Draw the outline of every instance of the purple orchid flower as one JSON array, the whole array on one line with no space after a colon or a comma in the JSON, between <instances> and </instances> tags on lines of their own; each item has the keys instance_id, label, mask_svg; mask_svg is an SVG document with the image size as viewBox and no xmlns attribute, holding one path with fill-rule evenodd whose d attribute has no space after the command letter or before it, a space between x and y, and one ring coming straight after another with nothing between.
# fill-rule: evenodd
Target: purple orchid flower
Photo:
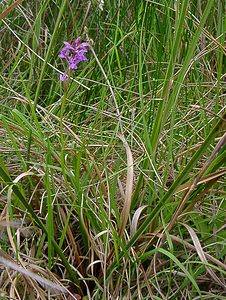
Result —
<instances>
[{"instance_id":1,"label":"purple orchid flower","mask_svg":"<svg viewBox=\"0 0 226 300\"><path fill-rule=\"evenodd\" d=\"M76 70L77 68L77 64L82 61L86 61L87 59L85 55L85 54L87 51L86 47L90 47L90 44L87 42L82 42L81 44L81 37L78 37L78 38L71 43L71 44L65 41L64 40L64 45L65 45L62 49L59 55L60 58L66 60L68 64L69 70ZM60 75L60 80L63 81L67 80L69 78L68 77L67 73L65 73Z\"/></svg>"}]
</instances>

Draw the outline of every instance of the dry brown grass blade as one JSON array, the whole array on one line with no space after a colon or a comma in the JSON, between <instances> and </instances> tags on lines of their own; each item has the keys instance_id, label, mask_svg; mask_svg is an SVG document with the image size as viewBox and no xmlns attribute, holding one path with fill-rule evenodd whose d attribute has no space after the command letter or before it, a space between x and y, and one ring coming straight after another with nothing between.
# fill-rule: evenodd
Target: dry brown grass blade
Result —
<instances>
[{"instance_id":1,"label":"dry brown grass blade","mask_svg":"<svg viewBox=\"0 0 226 300\"><path fill-rule=\"evenodd\" d=\"M183 224L182 222L182 224L188 231L190 235L194 245L197 253L200 259L203 263L207 271L216 283L223 287L225 289L226 289L226 285L221 281L209 266L207 266L208 262L206 258L205 254L203 250L200 242L198 238L198 237L195 232L191 227L186 224Z\"/></svg>"},{"instance_id":2,"label":"dry brown grass blade","mask_svg":"<svg viewBox=\"0 0 226 300\"><path fill-rule=\"evenodd\" d=\"M5 267L5 276L0 278L6 282L5 287L9 287L13 295L15 294L18 296L11 299L19 299L20 296L17 289L20 288L19 292L21 292L21 288L26 293L22 299L42 299L40 300L52 299L52 298L49 292L51 291L51 294L55 294L54 299L63 299L78 300L82 298L79 295L71 293L68 289L61 284L61 283L52 272L39 266L35 260L32 264L29 259L29 262L23 263L27 267L17 264L12 257L5 252L0 249L0 268L0 273L2 276L1 272ZM0 279L0 285L2 282ZM36 298L34 297L36 294Z\"/></svg>"},{"instance_id":3,"label":"dry brown grass blade","mask_svg":"<svg viewBox=\"0 0 226 300\"><path fill-rule=\"evenodd\" d=\"M11 230L11 228L9 224L10 224L10 218L9 207L9 203L7 203L6 216L6 223L8 224L6 228L7 230L8 239L13 251L15 255L17 254L17 250L15 245L14 242L13 236ZM12 194L12 190L10 187L8 194L8 198L12 196L10 195L9 194ZM18 258L19 260L19 257Z\"/></svg>"},{"instance_id":4,"label":"dry brown grass blade","mask_svg":"<svg viewBox=\"0 0 226 300\"><path fill-rule=\"evenodd\" d=\"M62 286L56 284L51 281L36 274L22 267L17 264L11 259L10 260L4 257L6 255L2 255L3 253L4 252L0 251L0 263L4 265L4 266L12 269L24 275L24 276L36 281L51 289L55 291L58 291L62 293L67 293L68 291L67 289Z\"/></svg>"},{"instance_id":5,"label":"dry brown grass blade","mask_svg":"<svg viewBox=\"0 0 226 300\"><path fill-rule=\"evenodd\" d=\"M13 183L17 184L21 179L27 176L32 176L35 174L33 172L27 171L28 172L24 172L17 176L13 181Z\"/></svg>"},{"instance_id":6,"label":"dry brown grass blade","mask_svg":"<svg viewBox=\"0 0 226 300\"><path fill-rule=\"evenodd\" d=\"M87 6L85 16L84 16L80 31L81 34L80 35L84 34L83 33L83 31L87 31L83 29L85 29L85 25L89 14L92 2L93 1L89 1L88 5Z\"/></svg>"},{"instance_id":7,"label":"dry brown grass blade","mask_svg":"<svg viewBox=\"0 0 226 300\"><path fill-rule=\"evenodd\" d=\"M138 222L141 214L144 209L148 207L147 205L142 205L144 206L139 207L135 212L132 219L130 231L130 236L132 237L135 233L137 229Z\"/></svg>"},{"instance_id":8,"label":"dry brown grass blade","mask_svg":"<svg viewBox=\"0 0 226 300\"><path fill-rule=\"evenodd\" d=\"M132 198L133 184L134 169L133 166L133 158L131 150L126 140L123 135L119 134L118 133L118 137L121 139L126 150L127 158L127 175L126 182L125 199L124 206L121 213L121 218L122 222L121 227L119 231L119 236L121 237L125 229L126 225L128 221Z\"/></svg>"},{"instance_id":9,"label":"dry brown grass blade","mask_svg":"<svg viewBox=\"0 0 226 300\"><path fill-rule=\"evenodd\" d=\"M222 169L224 170L219 171L209 174L206 176L201 177L199 181L198 180L197 185L199 185L205 183L206 183L215 179L217 179L226 174L226 169ZM191 182L187 182L189 183L186 183L180 186L176 191L176 193L182 192L183 191L188 190L191 185Z\"/></svg>"},{"instance_id":10,"label":"dry brown grass blade","mask_svg":"<svg viewBox=\"0 0 226 300\"><path fill-rule=\"evenodd\" d=\"M220 177L216 177L218 178L213 179L207 183L205 188L194 201L187 206L184 210L182 216L181 214L179 219L182 220L182 218L184 218L187 212L191 211L193 207L194 207L197 202L199 202L200 203L204 198L207 193L209 193L212 187Z\"/></svg>"},{"instance_id":11,"label":"dry brown grass blade","mask_svg":"<svg viewBox=\"0 0 226 300\"><path fill-rule=\"evenodd\" d=\"M0 14L0 20L4 19L9 13L24 1L25 0L17 0L5 10Z\"/></svg>"}]
</instances>

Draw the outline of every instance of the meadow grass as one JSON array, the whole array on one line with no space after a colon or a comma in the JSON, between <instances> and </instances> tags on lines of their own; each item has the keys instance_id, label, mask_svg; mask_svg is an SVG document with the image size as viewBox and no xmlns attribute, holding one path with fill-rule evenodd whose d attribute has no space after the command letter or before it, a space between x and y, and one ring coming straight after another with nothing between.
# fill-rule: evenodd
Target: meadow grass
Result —
<instances>
[{"instance_id":1,"label":"meadow grass","mask_svg":"<svg viewBox=\"0 0 226 300\"><path fill-rule=\"evenodd\" d=\"M0 187L0 299L129 299L226 299L225 185L226 140L225 127L226 116L225 103L225 20L223 0L191 1L111 0L68 0L10 1L2 0L0 4L0 106ZM59 77L67 67L58 56L65 40L71 42L79 36L90 43L87 62L81 62L72 74L66 91Z\"/></svg>"}]
</instances>

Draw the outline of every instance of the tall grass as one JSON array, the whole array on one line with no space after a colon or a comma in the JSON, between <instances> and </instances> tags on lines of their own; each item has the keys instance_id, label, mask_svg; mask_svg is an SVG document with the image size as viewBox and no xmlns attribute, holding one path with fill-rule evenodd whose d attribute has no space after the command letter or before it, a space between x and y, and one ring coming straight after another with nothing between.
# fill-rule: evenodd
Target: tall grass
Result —
<instances>
[{"instance_id":1,"label":"tall grass","mask_svg":"<svg viewBox=\"0 0 226 300\"><path fill-rule=\"evenodd\" d=\"M0 217L0 290L2 299L112 299L225 299L226 248L225 239L225 159L226 155L224 74L225 36L224 2L220 0L196 1L117 1L26 0L20 1L1 1L0 6L0 51L1 57L0 90L1 117L0 176L1 180ZM64 41L71 41L79 36L91 43L87 62L81 63L76 71L72 73L66 94L59 76L66 67L58 57Z\"/></svg>"}]
</instances>

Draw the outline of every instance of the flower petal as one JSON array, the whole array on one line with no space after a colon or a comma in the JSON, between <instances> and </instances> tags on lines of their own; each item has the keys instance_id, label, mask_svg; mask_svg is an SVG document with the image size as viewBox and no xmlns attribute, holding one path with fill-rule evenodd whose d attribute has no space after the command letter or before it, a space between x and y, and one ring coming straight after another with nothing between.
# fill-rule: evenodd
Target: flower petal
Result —
<instances>
[{"instance_id":1,"label":"flower petal","mask_svg":"<svg viewBox=\"0 0 226 300\"><path fill-rule=\"evenodd\" d=\"M62 81L66 81L68 79L68 75L65 73L61 74L60 75L60 80Z\"/></svg>"},{"instance_id":2,"label":"flower petal","mask_svg":"<svg viewBox=\"0 0 226 300\"><path fill-rule=\"evenodd\" d=\"M81 42L81 37L80 36L72 42L73 47L77 47Z\"/></svg>"},{"instance_id":3,"label":"flower petal","mask_svg":"<svg viewBox=\"0 0 226 300\"><path fill-rule=\"evenodd\" d=\"M65 41L63 42L65 46L65 49L71 50L75 50L74 49L73 45Z\"/></svg>"}]
</instances>

